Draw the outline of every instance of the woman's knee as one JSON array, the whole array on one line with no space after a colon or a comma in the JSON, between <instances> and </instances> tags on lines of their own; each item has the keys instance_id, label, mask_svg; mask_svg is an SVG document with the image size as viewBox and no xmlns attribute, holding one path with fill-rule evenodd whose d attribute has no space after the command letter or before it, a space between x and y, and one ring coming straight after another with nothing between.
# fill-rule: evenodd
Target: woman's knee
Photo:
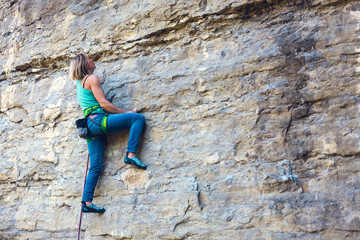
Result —
<instances>
[{"instance_id":1,"label":"woman's knee","mask_svg":"<svg viewBox=\"0 0 360 240\"><path fill-rule=\"evenodd\" d=\"M101 163L97 163L90 167L89 172L89 173L96 174L100 174L101 171L103 167L103 164Z\"/></svg>"},{"instance_id":2,"label":"woman's knee","mask_svg":"<svg viewBox=\"0 0 360 240\"><path fill-rule=\"evenodd\" d=\"M102 152L93 151L90 155L90 167L89 172L94 173L100 173L103 167L103 161Z\"/></svg>"},{"instance_id":3,"label":"woman's knee","mask_svg":"<svg viewBox=\"0 0 360 240\"><path fill-rule=\"evenodd\" d=\"M144 122L145 122L145 118L142 114L136 113L137 120Z\"/></svg>"}]
</instances>

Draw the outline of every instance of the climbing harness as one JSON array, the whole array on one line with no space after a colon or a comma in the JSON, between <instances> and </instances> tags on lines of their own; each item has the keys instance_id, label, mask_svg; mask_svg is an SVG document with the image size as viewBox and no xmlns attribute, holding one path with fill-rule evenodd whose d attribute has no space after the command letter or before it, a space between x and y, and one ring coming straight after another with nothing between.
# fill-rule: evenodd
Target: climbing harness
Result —
<instances>
[{"instance_id":1,"label":"climbing harness","mask_svg":"<svg viewBox=\"0 0 360 240\"><path fill-rule=\"evenodd\" d=\"M81 227L82 219L82 211L80 207L80 217L79 221L78 236L78 240L80 240ZM89 155L88 153L87 163L85 175L84 186L83 191L84 191L86 183L87 176L89 163Z\"/></svg>"},{"instance_id":2,"label":"climbing harness","mask_svg":"<svg viewBox=\"0 0 360 240\"><path fill-rule=\"evenodd\" d=\"M90 114L88 114L83 118L76 120L76 122L75 123L78 130L78 135L82 138L86 139L89 143L89 139L91 139L91 135L87 125L87 121L89 120L95 124L95 125L99 126L104 134L106 134L108 133L107 128L107 115L104 116L100 124L97 123L90 118L89 118L91 114L92 111L87 111L89 109L94 108L92 107L87 109L84 111L90 112Z\"/></svg>"}]
</instances>

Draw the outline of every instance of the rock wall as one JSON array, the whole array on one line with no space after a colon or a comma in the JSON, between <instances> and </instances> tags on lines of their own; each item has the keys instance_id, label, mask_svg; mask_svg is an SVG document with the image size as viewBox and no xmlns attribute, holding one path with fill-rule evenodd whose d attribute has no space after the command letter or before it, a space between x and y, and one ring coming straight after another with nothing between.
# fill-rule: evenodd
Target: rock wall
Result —
<instances>
[{"instance_id":1,"label":"rock wall","mask_svg":"<svg viewBox=\"0 0 360 240\"><path fill-rule=\"evenodd\" d=\"M139 155L149 167L146 172L124 164L128 130L109 136L104 165L94 201L108 210L102 215L87 214L83 218L82 239L360 239L360 190L359 186L360 126L359 116L360 90L360 5L359 1L319 0L237 0L195 0L147 0L143 1L89 0L23 1L13 0L0 2L0 53L0 239L76 239L87 154L86 142L78 138L74 122L82 114L76 100L75 85L68 77L69 59L80 53L87 53L96 60L98 74L103 84L107 98L125 110L138 109L148 119Z\"/></svg>"}]
</instances>

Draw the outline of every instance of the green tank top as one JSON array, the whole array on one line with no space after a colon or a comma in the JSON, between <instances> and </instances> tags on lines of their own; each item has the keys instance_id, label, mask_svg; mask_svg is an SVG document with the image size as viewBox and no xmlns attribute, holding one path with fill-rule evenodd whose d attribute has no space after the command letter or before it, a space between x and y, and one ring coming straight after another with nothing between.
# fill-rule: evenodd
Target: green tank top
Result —
<instances>
[{"instance_id":1,"label":"green tank top","mask_svg":"<svg viewBox=\"0 0 360 240\"><path fill-rule=\"evenodd\" d=\"M92 91L86 89L81 86L81 80L77 80L77 85L76 87L77 91L77 95L78 101L85 115L85 110L88 108L95 107L99 107L92 112L93 113L105 113L105 111L101 108Z\"/></svg>"}]
</instances>

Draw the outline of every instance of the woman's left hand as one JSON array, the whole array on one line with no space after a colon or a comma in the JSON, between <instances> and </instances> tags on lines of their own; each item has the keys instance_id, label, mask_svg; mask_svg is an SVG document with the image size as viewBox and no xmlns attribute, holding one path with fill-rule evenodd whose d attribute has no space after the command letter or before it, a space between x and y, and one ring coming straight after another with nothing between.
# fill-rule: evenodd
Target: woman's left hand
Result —
<instances>
[{"instance_id":1,"label":"woman's left hand","mask_svg":"<svg viewBox=\"0 0 360 240\"><path fill-rule=\"evenodd\" d=\"M136 113L136 111L126 111L126 113Z\"/></svg>"}]
</instances>

